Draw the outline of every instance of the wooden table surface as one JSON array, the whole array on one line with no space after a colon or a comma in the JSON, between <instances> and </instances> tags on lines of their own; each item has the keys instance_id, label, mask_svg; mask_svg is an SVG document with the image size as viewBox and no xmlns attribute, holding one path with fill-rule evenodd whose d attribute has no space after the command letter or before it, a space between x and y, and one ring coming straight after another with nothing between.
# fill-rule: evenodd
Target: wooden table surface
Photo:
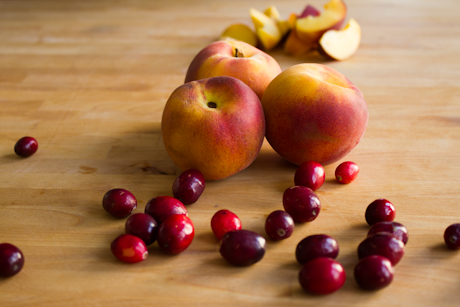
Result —
<instances>
[{"instance_id":1,"label":"wooden table surface","mask_svg":"<svg viewBox=\"0 0 460 307\"><path fill-rule=\"evenodd\" d=\"M309 3L321 8L326 0L294 1L126 1L68 1L48 0L8 1L0 0L0 241L17 245L25 255L25 266L17 276L0 280L0 306L458 306L460 299L460 253L444 248L443 233L448 225L460 221L460 59L460 2L456 0L347 0L348 12L362 27L362 41L357 53L344 62L328 62L315 53L295 58L285 55L281 49L269 52L284 69L297 63L314 62L329 65L344 74L363 91L370 113L368 128L360 144L344 160L353 160L362 167L358 179L348 186L334 182L334 171L339 162L326 166L326 182L318 192L322 205L321 215L313 222L297 226L291 239L276 243L269 240L264 260L248 268L233 268L223 260L218 251L219 246L210 229L210 219L217 210L225 208L238 214L245 228L264 234L265 219L270 212L282 208L282 192L292 185L296 167L282 160L265 141L259 156L248 169L227 179L207 183L206 190L197 203L187 208L197 231L192 245L178 257L165 255L153 244L147 261L133 265L121 264L109 251L110 242L124 231L124 220L114 219L102 209L101 200L107 190L120 187L130 190L139 201L137 212L143 212L146 203L153 197L172 194L172 182L180 172L170 160L162 143L160 125L163 107L171 92L183 82L188 65L198 51L215 40L228 25L239 21L252 26L248 11L251 6L263 11L269 4L275 4L283 17L299 12ZM363 211L376 198L387 198L395 204L398 221L408 228L410 237L404 258L397 266L394 282L379 292L365 292L359 289L352 276L357 260L356 248L368 233ZM326 233L336 238L341 248L338 260L346 269L347 279L343 288L329 296L313 296L302 292L297 277L300 268L294 257L295 246L303 237L316 233ZM21 159L13 153L15 141L27 134L38 139L40 149L31 158Z\"/></svg>"}]
</instances>

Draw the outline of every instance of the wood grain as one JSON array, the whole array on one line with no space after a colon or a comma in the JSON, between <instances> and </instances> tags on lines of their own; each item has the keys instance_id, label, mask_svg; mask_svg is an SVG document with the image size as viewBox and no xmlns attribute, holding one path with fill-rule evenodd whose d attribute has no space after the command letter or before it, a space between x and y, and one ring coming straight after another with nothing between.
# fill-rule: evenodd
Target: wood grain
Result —
<instances>
[{"instance_id":1,"label":"wood grain","mask_svg":"<svg viewBox=\"0 0 460 307\"><path fill-rule=\"evenodd\" d=\"M198 51L216 39L227 26L238 21L250 25L249 8L266 9L266 1L146 1L78 1L36 0L14 1L0 0L0 242L10 242L21 248L26 259L23 271L14 277L0 280L0 306L397 306L457 306L460 299L460 253L444 248L442 235L447 225L460 221L459 190L460 114L460 22L458 18L460 2L453 0L436 1L348 0L348 15L360 23L363 33L361 45L354 57L342 62L328 62L316 53L290 58L279 49L270 52L284 69L297 63L314 62L326 64L340 71L356 84L364 93L370 112L369 126L361 144L345 159L354 161L362 167L358 179L350 185L340 185L332 179L337 162L326 167L327 181L318 192L323 207L320 216L313 223L297 225L293 237L280 243L269 242L266 255L261 262L248 268L235 268L225 263L218 251L218 244L210 230L210 219L217 209L227 208L239 214L245 228L264 234L265 217L272 211L281 208L282 192L292 185L295 167L284 161L265 142L258 158L248 169L228 179L208 183L205 192L197 203L189 207L189 215L195 224L196 236L188 251L173 257L165 255L154 245L147 260L133 266L116 261L109 249L110 241L123 232L124 221L111 218L102 208L101 199L110 188L123 187L134 193L140 203L137 212L142 212L147 200L160 195L171 195L172 182L179 172L167 155L162 143L160 125L163 107L171 92L183 82L188 65ZM385 197L396 205L397 220L408 227L410 235L405 257L396 267L395 279L389 287L377 292L361 292L353 278L353 269L357 262L356 248L367 232L363 211L372 200ZM322 297L308 295L301 290L296 277L300 269L294 258L295 247L302 238L313 233L326 233L336 238L340 246L339 261L344 265L347 275L345 286L334 294ZM39 140L39 151L33 156L24 160L14 155L13 146L18 139L27 134ZM302 10L307 2L290 0L274 2L283 17ZM320 7L327 1L311 0L310 4Z\"/></svg>"}]
</instances>

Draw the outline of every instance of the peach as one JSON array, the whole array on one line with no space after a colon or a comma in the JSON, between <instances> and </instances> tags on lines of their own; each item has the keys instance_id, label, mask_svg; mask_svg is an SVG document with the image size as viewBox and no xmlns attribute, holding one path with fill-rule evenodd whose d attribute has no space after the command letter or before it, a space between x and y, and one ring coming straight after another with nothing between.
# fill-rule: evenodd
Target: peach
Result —
<instances>
[{"instance_id":1,"label":"peach","mask_svg":"<svg viewBox=\"0 0 460 307\"><path fill-rule=\"evenodd\" d=\"M281 33L277 25L275 20L261 12L255 9L251 8L249 12L252 20L256 29L256 33L264 49L268 51L274 48L280 41L282 37Z\"/></svg>"},{"instance_id":2,"label":"peach","mask_svg":"<svg viewBox=\"0 0 460 307\"><path fill-rule=\"evenodd\" d=\"M328 30L332 29L339 30L346 16L347 10L345 3L341 0L330 0L324 7L325 9L320 15L316 16L311 15L304 18L298 18L296 22L296 26L295 28L300 39L307 43L316 44L324 33Z\"/></svg>"},{"instance_id":3,"label":"peach","mask_svg":"<svg viewBox=\"0 0 460 307\"><path fill-rule=\"evenodd\" d=\"M273 19L279 30L281 35L281 38L285 36L291 29L291 22L290 24L288 20L282 20L279 12L275 5L270 5L264 12L265 15Z\"/></svg>"},{"instance_id":4,"label":"peach","mask_svg":"<svg viewBox=\"0 0 460 307\"><path fill-rule=\"evenodd\" d=\"M298 165L306 161L315 161L324 165L332 163L344 157L359 143L367 127L368 117L368 109L361 91L349 80L339 72L327 66L319 64L298 64L286 69L271 82L264 93L262 100L266 121L266 138L275 151L287 160Z\"/></svg>"},{"instance_id":5,"label":"peach","mask_svg":"<svg viewBox=\"0 0 460 307\"><path fill-rule=\"evenodd\" d=\"M191 63L186 74L185 83L196 80L220 76L231 76L239 79L248 85L257 95L260 99L269 83L281 72L281 68L275 59L261 50L241 41L217 41L207 46L197 54Z\"/></svg>"},{"instance_id":6,"label":"peach","mask_svg":"<svg viewBox=\"0 0 460 307\"><path fill-rule=\"evenodd\" d=\"M320 53L325 55L329 58L335 60L344 60L350 58L357 50L360 43L361 37L361 30L359 25L354 19L350 19L347 25L341 30L329 30L323 34L319 41L319 49Z\"/></svg>"},{"instance_id":7,"label":"peach","mask_svg":"<svg viewBox=\"0 0 460 307\"><path fill-rule=\"evenodd\" d=\"M306 42L300 39L298 36L294 26L287 39L284 45L284 50L286 53L294 56L298 56L306 53L312 49L315 48L316 44L311 42ZM293 24L295 25L297 18L302 18L310 16L319 16L320 12L317 9L310 5L308 5L304 10L300 16L301 17L297 17L295 14L291 14L289 18L289 23Z\"/></svg>"},{"instance_id":8,"label":"peach","mask_svg":"<svg viewBox=\"0 0 460 307\"><path fill-rule=\"evenodd\" d=\"M257 36L256 35L254 31L248 26L244 24L233 24L226 28L221 35L220 41L221 40L232 39L242 41L247 43L255 47L257 46L258 42Z\"/></svg>"},{"instance_id":9,"label":"peach","mask_svg":"<svg viewBox=\"0 0 460 307\"><path fill-rule=\"evenodd\" d=\"M198 80L187 83L179 87L171 94L164 108L161 125L163 141L167 152L174 163L183 171L190 169L197 169L202 173L206 180L216 180L228 177L241 171L250 165L259 153L265 134L265 122L263 110L260 100L251 88L237 78L226 76Z\"/></svg>"}]
</instances>

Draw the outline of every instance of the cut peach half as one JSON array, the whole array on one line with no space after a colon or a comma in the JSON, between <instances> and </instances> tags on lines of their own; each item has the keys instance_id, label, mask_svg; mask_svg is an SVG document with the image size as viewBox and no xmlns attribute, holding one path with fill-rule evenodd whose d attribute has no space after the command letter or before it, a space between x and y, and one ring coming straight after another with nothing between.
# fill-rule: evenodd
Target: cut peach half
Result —
<instances>
[{"instance_id":1,"label":"cut peach half","mask_svg":"<svg viewBox=\"0 0 460 307\"><path fill-rule=\"evenodd\" d=\"M310 43L317 43L324 32L331 29L339 29L345 18L347 12L347 8L345 4L342 0L330 0L324 7L325 10L318 16L311 15L304 18L298 18L296 22L296 28L297 34L301 40Z\"/></svg>"},{"instance_id":2,"label":"cut peach half","mask_svg":"<svg viewBox=\"0 0 460 307\"><path fill-rule=\"evenodd\" d=\"M348 23L345 28L339 31L335 30L330 30L323 34L323 35L319 41L320 52L331 58L335 60L343 60L347 59L353 55L357 50L360 43L361 37L361 30L359 25L354 19L350 19Z\"/></svg>"}]
</instances>

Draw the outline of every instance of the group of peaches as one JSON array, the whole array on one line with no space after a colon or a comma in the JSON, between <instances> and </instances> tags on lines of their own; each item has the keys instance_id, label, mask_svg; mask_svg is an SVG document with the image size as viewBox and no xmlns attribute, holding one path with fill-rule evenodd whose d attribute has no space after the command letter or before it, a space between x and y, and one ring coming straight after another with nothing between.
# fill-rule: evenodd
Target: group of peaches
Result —
<instances>
[{"instance_id":1,"label":"group of peaches","mask_svg":"<svg viewBox=\"0 0 460 307\"><path fill-rule=\"evenodd\" d=\"M300 15L291 13L287 19L282 19L278 10L275 6L269 6L264 12L251 8L249 13L255 27L255 31L245 24L241 23L234 24L225 29L221 35L221 39L239 40L268 51L281 44L288 55L298 56L315 49L328 58L335 60L345 60L352 56L358 48L361 38L361 30L359 24L351 17L345 27L341 29L347 13L347 8L343 0L331 0L324 7L324 12L320 11L311 5L307 5Z\"/></svg>"}]
</instances>

